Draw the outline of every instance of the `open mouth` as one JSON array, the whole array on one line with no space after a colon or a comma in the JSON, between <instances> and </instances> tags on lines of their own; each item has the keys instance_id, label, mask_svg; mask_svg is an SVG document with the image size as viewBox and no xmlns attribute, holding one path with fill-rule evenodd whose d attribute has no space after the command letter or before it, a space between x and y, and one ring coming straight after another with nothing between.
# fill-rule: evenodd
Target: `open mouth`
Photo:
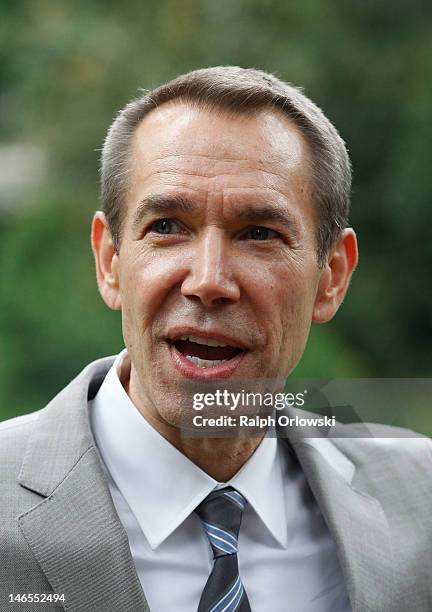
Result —
<instances>
[{"instance_id":1,"label":"open mouth","mask_svg":"<svg viewBox=\"0 0 432 612\"><path fill-rule=\"evenodd\" d=\"M211 368L226 363L244 352L241 348L225 344L221 341L210 338L202 338L195 336L190 335L183 336L171 342L179 353L186 359L199 368Z\"/></svg>"}]
</instances>

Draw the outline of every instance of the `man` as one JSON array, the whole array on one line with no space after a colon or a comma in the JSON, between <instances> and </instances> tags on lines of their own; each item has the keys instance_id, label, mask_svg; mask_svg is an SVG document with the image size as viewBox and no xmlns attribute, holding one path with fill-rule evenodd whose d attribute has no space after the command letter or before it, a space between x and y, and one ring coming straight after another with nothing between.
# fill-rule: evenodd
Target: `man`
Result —
<instances>
[{"instance_id":1,"label":"man","mask_svg":"<svg viewBox=\"0 0 432 612\"><path fill-rule=\"evenodd\" d=\"M285 429L286 440L264 435L188 435L183 420L192 413L188 383L201 390L216 382L221 388L245 381L280 381L288 376L302 356L312 322L323 323L332 318L341 304L357 261L356 236L348 224L350 165L344 142L320 110L297 89L261 71L224 67L189 72L130 103L116 118L105 141L102 158L102 211L95 214L91 230L99 290L108 307L121 310L125 349L119 356L92 363L42 411L4 423L1 429L1 610L6 610L139 611L203 611L418 612L432 609L431 571L431 442L424 438L402 440L400 431L377 430L387 437L358 439L355 426L339 426L340 435L311 437L295 427Z\"/></svg>"}]
</instances>

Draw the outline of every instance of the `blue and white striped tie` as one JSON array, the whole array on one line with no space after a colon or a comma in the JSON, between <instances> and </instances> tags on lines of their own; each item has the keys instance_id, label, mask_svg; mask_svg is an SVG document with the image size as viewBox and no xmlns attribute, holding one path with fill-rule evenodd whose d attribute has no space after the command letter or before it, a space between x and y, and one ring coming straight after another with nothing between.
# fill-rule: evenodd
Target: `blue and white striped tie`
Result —
<instances>
[{"instance_id":1,"label":"blue and white striped tie","mask_svg":"<svg viewBox=\"0 0 432 612\"><path fill-rule=\"evenodd\" d=\"M239 575L237 554L238 550L238 536L243 512L247 503L240 493L230 487L211 492L202 503L196 508L196 512L200 518L213 552L214 564L199 603L198 612L251 612L250 605Z\"/></svg>"}]
</instances>

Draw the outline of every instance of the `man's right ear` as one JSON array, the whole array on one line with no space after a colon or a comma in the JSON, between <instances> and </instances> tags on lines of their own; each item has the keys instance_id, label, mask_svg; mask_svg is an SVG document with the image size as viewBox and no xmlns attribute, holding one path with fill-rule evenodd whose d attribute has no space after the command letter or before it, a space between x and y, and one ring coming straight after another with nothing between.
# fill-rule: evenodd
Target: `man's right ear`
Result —
<instances>
[{"instance_id":1,"label":"man's right ear","mask_svg":"<svg viewBox=\"0 0 432 612\"><path fill-rule=\"evenodd\" d=\"M98 211L94 214L91 230L91 241L93 253L95 258L97 282L101 296L108 307L114 310L121 310L121 302L119 284L119 266L118 257L104 212Z\"/></svg>"}]
</instances>

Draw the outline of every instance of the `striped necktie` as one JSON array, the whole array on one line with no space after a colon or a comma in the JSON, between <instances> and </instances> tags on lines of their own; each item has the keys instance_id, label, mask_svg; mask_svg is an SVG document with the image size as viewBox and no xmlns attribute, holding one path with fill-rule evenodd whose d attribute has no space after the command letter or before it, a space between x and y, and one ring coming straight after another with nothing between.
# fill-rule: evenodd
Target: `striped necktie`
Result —
<instances>
[{"instance_id":1,"label":"striped necktie","mask_svg":"<svg viewBox=\"0 0 432 612\"><path fill-rule=\"evenodd\" d=\"M214 562L212 570L204 589L199 603L198 612L251 612L250 605L239 575L237 554L238 550L238 536L243 512L247 503L240 493L230 487L212 491L196 509L196 512L200 518L213 552Z\"/></svg>"}]
</instances>

